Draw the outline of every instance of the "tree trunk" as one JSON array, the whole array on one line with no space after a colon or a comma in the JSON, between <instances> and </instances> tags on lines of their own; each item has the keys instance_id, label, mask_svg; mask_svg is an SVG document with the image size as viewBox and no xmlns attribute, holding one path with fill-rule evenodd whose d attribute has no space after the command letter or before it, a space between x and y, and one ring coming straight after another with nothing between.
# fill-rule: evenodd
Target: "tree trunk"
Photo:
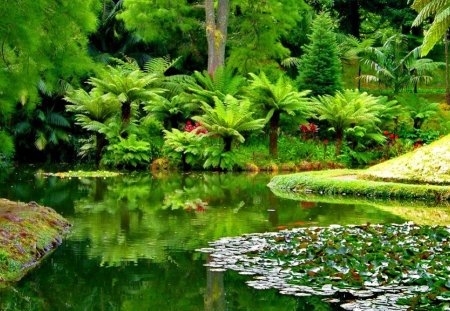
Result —
<instances>
[{"instance_id":1,"label":"tree trunk","mask_svg":"<svg viewBox=\"0 0 450 311\"><path fill-rule=\"evenodd\" d=\"M231 151L232 147L233 139L233 137L226 137L222 138L224 139L224 145L225 143L224 151L227 152Z\"/></svg>"},{"instance_id":2,"label":"tree trunk","mask_svg":"<svg viewBox=\"0 0 450 311\"><path fill-rule=\"evenodd\" d=\"M271 156L275 158L278 158L278 147L277 143L278 139L278 132L280 116L280 112L279 111L275 111L269 123L270 128L269 129L269 140L270 138L269 145L269 151Z\"/></svg>"},{"instance_id":3,"label":"tree trunk","mask_svg":"<svg viewBox=\"0 0 450 311\"><path fill-rule=\"evenodd\" d=\"M362 68L360 60L358 60L359 65L358 68L358 91L361 91L361 80Z\"/></svg>"},{"instance_id":4,"label":"tree trunk","mask_svg":"<svg viewBox=\"0 0 450 311\"><path fill-rule=\"evenodd\" d=\"M121 138L126 138L128 137L128 133L126 129L128 126L130 122L131 118L131 104L129 103L123 103L121 108L122 128L123 132L121 136L123 137Z\"/></svg>"},{"instance_id":5,"label":"tree trunk","mask_svg":"<svg viewBox=\"0 0 450 311\"><path fill-rule=\"evenodd\" d=\"M224 66L225 54L225 50L227 38L228 19L230 8L230 0L219 0L217 14L217 22L214 6L214 0L205 0L206 30L206 34L208 45L208 73L213 77L216 70L219 66Z\"/></svg>"},{"instance_id":6,"label":"tree trunk","mask_svg":"<svg viewBox=\"0 0 450 311\"><path fill-rule=\"evenodd\" d=\"M446 99L447 105L450 105L450 90L449 71L449 40L448 36L449 36L448 30L445 36L445 53L446 71Z\"/></svg>"},{"instance_id":7,"label":"tree trunk","mask_svg":"<svg viewBox=\"0 0 450 311\"><path fill-rule=\"evenodd\" d=\"M337 139L336 144L336 156L339 156L341 153L342 146L343 140L343 136L344 136L342 131L337 131L336 135Z\"/></svg>"},{"instance_id":8,"label":"tree trunk","mask_svg":"<svg viewBox=\"0 0 450 311\"><path fill-rule=\"evenodd\" d=\"M350 28L350 33L355 37L359 39L360 37L361 18L359 10L359 0L351 0L349 4L349 16L348 16L351 23Z\"/></svg>"},{"instance_id":9,"label":"tree trunk","mask_svg":"<svg viewBox=\"0 0 450 311\"><path fill-rule=\"evenodd\" d=\"M98 168L100 163L102 151L105 145L106 145L106 141L104 135L101 133L96 133L96 150L95 159L96 167Z\"/></svg>"}]
</instances>

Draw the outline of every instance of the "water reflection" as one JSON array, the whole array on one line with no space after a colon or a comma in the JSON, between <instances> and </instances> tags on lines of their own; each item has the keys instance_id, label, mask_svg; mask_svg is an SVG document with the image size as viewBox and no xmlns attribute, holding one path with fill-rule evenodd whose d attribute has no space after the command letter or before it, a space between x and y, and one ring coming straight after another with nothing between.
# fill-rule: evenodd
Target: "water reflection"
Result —
<instances>
[{"instance_id":1,"label":"water reflection","mask_svg":"<svg viewBox=\"0 0 450 311\"><path fill-rule=\"evenodd\" d=\"M288 200L276 197L266 186L270 175L220 174L175 174L163 175L137 174L105 179L64 179L35 177L32 170L19 170L0 181L0 196L14 200L33 201L53 207L73 223L73 229L62 247L30 275L13 287L0 291L0 309L17 310L203 310L327 310L333 307L316 297L300 299L282 296L273 291L258 291L248 288L245 283L246 277L230 272L223 273L207 271L203 266L207 258L194 250L207 246L208 242L226 236L233 236L253 232L273 231L278 228L315 225L399 222L404 221L401 217L365 204L342 204Z\"/></svg>"}]
</instances>

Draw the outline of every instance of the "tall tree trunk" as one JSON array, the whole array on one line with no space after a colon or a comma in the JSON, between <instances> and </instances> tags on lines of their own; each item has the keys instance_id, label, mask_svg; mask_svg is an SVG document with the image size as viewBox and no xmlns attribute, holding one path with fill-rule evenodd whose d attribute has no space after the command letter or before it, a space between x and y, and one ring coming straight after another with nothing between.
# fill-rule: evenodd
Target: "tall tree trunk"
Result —
<instances>
[{"instance_id":1,"label":"tall tree trunk","mask_svg":"<svg viewBox=\"0 0 450 311\"><path fill-rule=\"evenodd\" d=\"M275 111L269 123L269 151L272 157L277 158L278 158L278 143L277 145L278 139L278 132L280 116L280 112L279 111Z\"/></svg>"},{"instance_id":2,"label":"tall tree trunk","mask_svg":"<svg viewBox=\"0 0 450 311\"><path fill-rule=\"evenodd\" d=\"M222 138L224 139L224 145L225 143L224 151L227 152L231 151L232 147L233 139L233 137L226 137Z\"/></svg>"},{"instance_id":3,"label":"tall tree trunk","mask_svg":"<svg viewBox=\"0 0 450 311\"><path fill-rule=\"evenodd\" d=\"M358 91L361 91L361 80L362 68L360 60L358 60L359 65L358 68Z\"/></svg>"},{"instance_id":4,"label":"tall tree trunk","mask_svg":"<svg viewBox=\"0 0 450 311\"><path fill-rule=\"evenodd\" d=\"M121 136L123 137L121 138L127 138L128 136L127 128L130 122L131 118L131 104L129 103L123 103L121 108L122 128L123 131Z\"/></svg>"},{"instance_id":5,"label":"tall tree trunk","mask_svg":"<svg viewBox=\"0 0 450 311\"><path fill-rule=\"evenodd\" d=\"M102 151L105 145L106 145L106 141L103 133L96 133L96 152L95 156L96 166L98 168L100 163Z\"/></svg>"},{"instance_id":6,"label":"tall tree trunk","mask_svg":"<svg viewBox=\"0 0 450 311\"><path fill-rule=\"evenodd\" d=\"M359 39L360 37L361 18L359 10L359 0L351 0L349 4L349 16L348 16L351 23L350 28L350 33L355 37Z\"/></svg>"},{"instance_id":7,"label":"tall tree trunk","mask_svg":"<svg viewBox=\"0 0 450 311\"><path fill-rule=\"evenodd\" d=\"M208 73L213 77L216 70L219 66L224 66L225 55L225 51L227 36L228 21L230 8L230 0L219 0L217 14L217 22L214 6L214 0L205 0L206 30L206 34L208 45Z\"/></svg>"},{"instance_id":8,"label":"tall tree trunk","mask_svg":"<svg viewBox=\"0 0 450 311\"><path fill-rule=\"evenodd\" d=\"M445 36L445 53L446 71L446 101L449 106L450 104L450 90L449 71L449 33L448 30Z\"/></svg>"},{"instance_id":9,"label":"tall tree trunk","mask_svg":"<svg viewBox=\"0 0 450 311\"><path fill-rule=\"evenodd\" d=\"M336 156L339 156L341 153L342 146L343 140L343 136L344 136L342 131L337 131L336 135L337 139L336 144Z\"/></svg>"}]
</instances>

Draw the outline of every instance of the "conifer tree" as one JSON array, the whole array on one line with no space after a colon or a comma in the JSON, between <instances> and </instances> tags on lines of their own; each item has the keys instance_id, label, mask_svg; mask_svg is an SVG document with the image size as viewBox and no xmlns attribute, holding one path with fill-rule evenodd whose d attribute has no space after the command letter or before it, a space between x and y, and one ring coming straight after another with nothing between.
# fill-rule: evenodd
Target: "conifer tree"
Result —
<instances>
[{"instance_id":1,"label":"conifer tree","mask_svg":"<svg viewBox=\"0 0 450 311\"><path fill-rule=\"evenodd\" d=\"M341 63L338 54L338 48L336 40L336 36L333 30L333 23L329 15L325 13L317 16L313 23L312 32L309 36L310 42L305 48L305 54L302 56L299 68L299 75L298 82L301 89L307 89L311 90L313 95L333 94L341 88Z\"/></svg>"}]
</instances>

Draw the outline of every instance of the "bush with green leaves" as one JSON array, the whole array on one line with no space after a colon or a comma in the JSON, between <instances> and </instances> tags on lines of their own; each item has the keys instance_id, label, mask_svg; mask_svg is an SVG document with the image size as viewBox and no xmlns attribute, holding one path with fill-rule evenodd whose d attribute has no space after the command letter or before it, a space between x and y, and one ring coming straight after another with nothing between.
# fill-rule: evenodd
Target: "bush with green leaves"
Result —
<instances>
[{"instance_id":1,"label":"bush with green leaves","mask_svg":"<svg viewBox=\"0 0 450 311\"><path fill-rule=\"evenodd\" d=\"M0 145L0 168L4 168L7 165L14 155L15 150L14 141L13 139L6 131L0 130L0 141L2 142Z\"/></svg>"},{"instance_id":2,"label":"bush with green leaves","mask_svg":"<svg viewBox=\"0 0 450 311\"><path fill-rule=\"evenodd\" d=\"M359 146L366 146L371 143L381 143L385 141L385 137L381 134L380 126L383 118L388 119L395 118L395 103L387 100L385 97L375 97L366 93L361 93L355 90L345 90L342 92L338 91L334 96L327 95L318 97L315 101L316 104L315 109L319 120L328 122L329 131L333 133L336 138L336 154L339 155L344 141L351 141L354 150Z\"/></svg>"},{"instance_id":3,"label":"bush with green leaves","mask_svg":"<svg viewBox=\"0 0 450 311\"><path fill-rule=\"evenodd\" d=\"M194 131L189 132L187 131L181 131L177 129L173 129L170 131L164 130L164 153L173 161L180 161L183 169L201 167L203 160L203 153L205 146L204 141L204 135L198 134Z\"/></svg>"},{"instance_id":4,"label":"bush with green leaves","mask_svg":"<svg viewBox=\"0 0 450 311\"><path fill-rule=\"evenodd\" d=\"M413 123L413 129L417 130L421 128L426 121L437 114L439 111L439 103L431 103L426 99L416 95L417 94L403 94L403 95L395 97L405 110L407 115L412 119Z\"/></svg>"},{"instance_id":5,"label":"bush with green leaves","mask_svg":"<svg viewBox=\"0 0 450 311\"><path fill-rule=\"evenodd\" d=\"M131 134L125 139L121 137L118 137L119 141L117 143L113 143L106 147L105 153L101 161L103 165L123 168L133 168L144 167L150 164L153 155L152 152L152 147L150 143L144 140L139 140L135 134Z\"/></svg>"}]
</instances>

